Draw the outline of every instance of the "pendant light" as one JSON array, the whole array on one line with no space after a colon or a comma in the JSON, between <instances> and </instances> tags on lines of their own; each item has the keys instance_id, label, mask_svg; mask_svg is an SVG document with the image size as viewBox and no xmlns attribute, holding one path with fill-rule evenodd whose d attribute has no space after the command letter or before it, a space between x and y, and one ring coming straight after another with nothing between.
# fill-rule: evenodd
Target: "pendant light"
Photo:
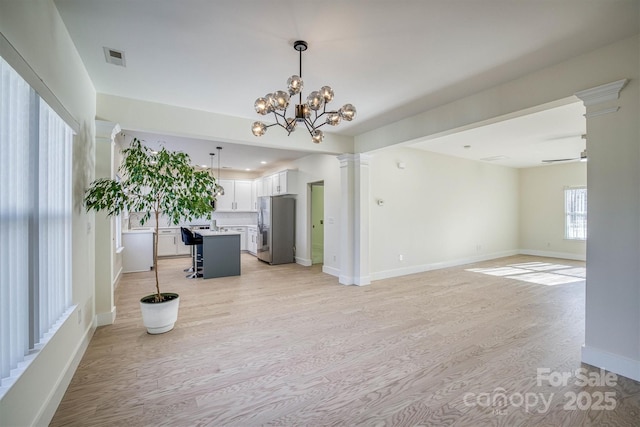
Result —
<instances>
[{"instance_id":1,"label":"pendant light","mask_svg":"<svg viewBox=\"0 0 640 427\"><path fill-rule=\"evenodd\" d=\"M223 196L225 193L224 188L219 184L220 176L220 152L222 148L223 147L216 147L218 151L218 175L214 191L214 195L217 197L218 196ZM212 167L213 169L213 164Z\"/></svg>"}]
</instances>

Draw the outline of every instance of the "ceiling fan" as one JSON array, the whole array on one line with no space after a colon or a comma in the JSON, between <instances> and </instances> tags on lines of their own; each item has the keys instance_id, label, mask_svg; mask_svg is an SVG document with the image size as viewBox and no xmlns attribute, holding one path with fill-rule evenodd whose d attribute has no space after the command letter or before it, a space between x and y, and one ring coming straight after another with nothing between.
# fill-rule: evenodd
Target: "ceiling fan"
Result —
<instances>
[{"instance_id":1,"label":"ceiling fan","mask_svg":"<svg viewBox=\"0 0 640 427\"><path fill-rule=\"evenodd\" d=\"M563 162L577 160L583 161L587 161L587 156L586 149L580 153L580 157L572 158L551 159L548 159L542 160L542 163L548 163Z\"/></svg>"},{"instance_id":2,"label":"ceiling fan","mask_svg":"<svg viewBox=\"0 0 640 427\"><path fill-rule=\"evenodd\" d=\"M587 160L587 154L586 147L582 152L581 150L579 157L573 158L566 158L550 159L542 160L542 163L548 163L565 162L570 161L579 160L582 162L586 162ZM586 140L586 134L582 134L581 138Z\"/></svg>"}]
</instances>

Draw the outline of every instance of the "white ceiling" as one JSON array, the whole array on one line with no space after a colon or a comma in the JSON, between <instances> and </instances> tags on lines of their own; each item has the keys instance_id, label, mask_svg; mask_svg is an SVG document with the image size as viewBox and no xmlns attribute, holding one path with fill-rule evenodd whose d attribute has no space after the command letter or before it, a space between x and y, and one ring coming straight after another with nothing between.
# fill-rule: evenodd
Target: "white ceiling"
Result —
<instances>
[{"instance_id":1,"label":"white ceiling","mask_svg":"<svg viewBox=\"0 0 640 427\"><path fill-rule=\"evenodd\" d=\"M517 168L541 166L544 160L572 159L569 161L579 161L581 152L586 148L586 129L585 108L581 101L569 104L478 127L414 144L413 147L446 155L492 163Z\"/></svg>"},{"instance_id":2,"label":"white ceiling","mask_svg":"<svg viewBox=\"0 0 640 427\"><path fill-rule=\"evenodd\" d=\"M310 47L303 55L304 94L325 84L333 86L336 106L352 102L358 109L356 120L331 129L336 133L353 136L526 74L638 33L639 0L339 0L182 0L54 0L98 92L253 119L259 119L253 108L254 100L268 92L286 88L287 77L298 72L298 53L292 49L293 40L304 39ZM125 51L126 68L105 63L103 47ZM569 129L566 134L584 134L584 129ZM560 133L553 129L544 138ZM420 146L430 149L432 142Z\"/></svg>"}]
</instances>

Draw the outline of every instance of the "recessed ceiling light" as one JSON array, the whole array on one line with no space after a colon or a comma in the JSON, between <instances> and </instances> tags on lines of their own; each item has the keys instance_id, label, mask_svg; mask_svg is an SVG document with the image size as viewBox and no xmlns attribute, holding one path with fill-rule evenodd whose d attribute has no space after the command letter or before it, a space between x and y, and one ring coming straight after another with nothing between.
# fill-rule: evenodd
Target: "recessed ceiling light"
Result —
<instances>
[{"instance_id":1,"label":"recessed ceiling light","mask_svg":"<svg viewBox=\"0 0 640 427\"><path fill-rule=\"evenodd\" d=\"M262 161L259 163L263 164L267 164L267 162L266 161Z\"/></svg>"},{"instance_id":2,"label":"recessed ceiling light","mask_svg":"<svg viewBox=\"0 0 640 427\"><path fill-rule=\"evenodd\" d=\"M202 168L208 169L208 166L204 164L200 165Z\"/></svg>"},{"instance_id":3,"label":"recessed ceiling light","mask_svg":"<svg viewBox=\"0 0 640 427\"><path fill-rule=\"evenodd\" d=\"M245 171L251 171L251 169L250 168L246 168Z\"/></svg>"}]
</instances>

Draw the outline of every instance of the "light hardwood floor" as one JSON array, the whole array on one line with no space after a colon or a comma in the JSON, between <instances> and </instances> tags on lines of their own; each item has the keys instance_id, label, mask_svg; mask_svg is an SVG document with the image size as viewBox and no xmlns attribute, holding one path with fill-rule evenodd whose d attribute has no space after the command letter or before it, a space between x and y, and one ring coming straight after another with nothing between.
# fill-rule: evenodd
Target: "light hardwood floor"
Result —
<instances>
[{"instance_id":1,"label":"light hardwood floor","mask_svg":"<svg viewBox=\"0 0 640 427\"><path fill-rule=\"evenodd\" d=\"M152 292L152 273L125 274L115 295L118 315L114 325L98 328L52 422L51 426L241 426L268 425L301 426L376 425L481 426L640 425L640 383L618 376L615 387L581 386L573 376L563 387L536 381L537 369L549 368L550 373L572 372L581 367L598 374L598 369L580 363L580 348L584 341L584 281L548 286L466 270L532 262L550 262L580 267L581 262L519 256L384 280L362 287L338 285L337 278L321 273L319 266L303 267L296 264L269 266L243 254L241 277L190 280L183 277L189 259L162 260L160 269L163 291L175 291L181 295L180 315L174 331L156 336L148 335L142 325L138 299ZM615 410L597 409L591 403L610 408L612 395ZM548 409L541 400L550 401Z\"/></svg>"}]
</instances>

